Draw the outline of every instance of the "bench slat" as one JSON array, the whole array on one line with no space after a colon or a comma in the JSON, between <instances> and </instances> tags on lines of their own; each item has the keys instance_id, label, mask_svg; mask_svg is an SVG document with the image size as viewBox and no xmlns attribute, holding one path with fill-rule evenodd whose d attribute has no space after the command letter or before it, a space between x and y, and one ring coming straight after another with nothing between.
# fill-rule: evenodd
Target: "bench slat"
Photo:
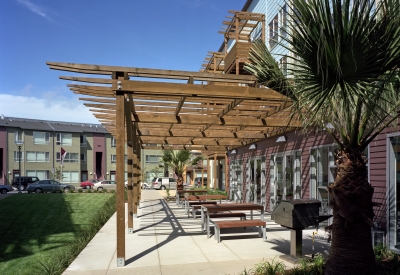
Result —
<instances>
[{"instance_id":1,"label":"bench slat","mask_svg":"<svg viewBox=\"0 0 400 275\"><path fill-rule=\"evenodd\" d=\"M225 213L209 214L210 219L211 218L216 218L233 217L246 217L246 214L245 213L235 212L237 213L233 212L228 212L230 213Z\"/></svg>"},{"instance_id":2,"label":"bench slat","mask_svg":"<svg viewBox=\"0 0 400 275\"><path fill-rule=\"evenodd\" d=\"M259 236L262 236L264 241L268 240L267 239L266 234L266 222L262 220L243 220L235 221L237 220L233 220L229 221L215 221L213 222L215 226L215 237L217 240L219 244L220 240L220 230L224 228L234 228L241 227L254 226L258 226L259 228Z\"/></svg>"},{"instance_id":3,"label":"bench slat","mask_svg":"<svg viewBox=\"0 0 400 275\"><path fill-rule=\"evenodd\" d=\"M214 221L214 225L218 226L220 228L234 228L241 227L260 226L266 226L266 222L261 220L234 220L232 221Z\"/></svg>"},{"instance_id":4,"label":"bench slat","mask_svg":"<svg viewBox=\"0 0 400 275\"><path fill-rule=\"evenodd\" d=\"M189 207L192 206L198 205L199 206L206 204L217 204L217 201L205 201L203 202L189 202Z\"/></svg>"}]
</instances>

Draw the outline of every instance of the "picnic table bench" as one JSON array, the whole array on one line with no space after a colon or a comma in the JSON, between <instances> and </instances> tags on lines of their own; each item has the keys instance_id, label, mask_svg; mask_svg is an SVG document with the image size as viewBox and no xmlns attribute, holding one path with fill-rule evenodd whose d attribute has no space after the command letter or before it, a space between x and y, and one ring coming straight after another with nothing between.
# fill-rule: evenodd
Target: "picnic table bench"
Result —
<instances>
[{"instance_id":1,"label":"picnic table bench","mask_svg":"<svg viewBox=\"0 0 400 275\"><path fill-rule=\"evenodd\" d=\"M188 216L189 217L191 211L193 213L191 214L195 216L195 214L193 212L195 207L196 208L197 206L197 209L201 209L201 205L206 204L217 204L217 201L190 201L188 206L189 207Z\"/></svg>"},{"instance_id":2,"label":"picnic table bench","mask_svg":"<svg viewBox=\"0 0 400 275\"><path fill-rule=\"evenodd\" d=\"M267 239L266 234L266 222L262 220L240 220L218 221L213 221L215 234L215 238L217 239L218 243L222 240L220 240L221 229L248 227L258 227L259 229L259 234L260 238L262 236L264 241L268 240Z\"/></svg>"},{"instance_id":3,"label":"picnic table bench","mask_svg":"<svg viewBox=\"0 0 400 275\"><path fill-rule=\"evenodd\" d=\"M225 195L190 195L186 194L184 198L184 202L185 212L187 215L189 211L189 202L192 201L202 201L215 200L219 200L221 204L222 199L227 199L227 196Z\"/></svg>"},{"instance_id":4,"label":"picnic table bench","mask_svg":"<svg viewBox=\"0 0 400 275\"><path fill-rule=\"evenodd\" d=\"M215 221L211 219L230 218L235 218L236 217L241 219L239 220L246 220L246 214L242 212L222 212L218 213L210 214L209 217L210 217L210 222L214 223ZM201 225L201 230L202 232L206 230L205 225L206 224L202 222Z\"/></svg>"},{"instance_id":5,"label":"picnic table bench","mask_svg":"<svg viewBox=\"0 0 400 275\"><path fill-rule=\"evenodd\" d=\"M219 233L218 234L218 240L220 240L220 229L223 228L249 227L254 226L260 226L260 233L263 227L263 239L266 240L265 228L264 215L264 206L262 205L251 203L222 203L214 205L209 205L205 204L201 206L202 224L202 228L203 230L205 225L207 232L207 238L210 238L210 223L212 222L215 227L215 234ZM234 221L222 221L227 223L222 223L219 221L211 221L211 215L227 212L236 211L246 211L246 210L250 211L251 215L251 219L242 220ZM261 219L258 220L253 220L253 210L259 210L261 213ZM249 222L254 221L254 223Z\"/></svg>"},{"instance_id":6,"label":"picnic table bench","mask_svg":"<svg viewBox=\"0 0 400 275\"><path fill-rule=\"evenodd\" d=\"M185 194L197 194L195 193L202 194L207 194L207 190L203 189L194 190L196 189L192 190L177 190L176 193L176 204L179 205L181 204L181 198L184 198Z\"/></svg>"}]
</instances>

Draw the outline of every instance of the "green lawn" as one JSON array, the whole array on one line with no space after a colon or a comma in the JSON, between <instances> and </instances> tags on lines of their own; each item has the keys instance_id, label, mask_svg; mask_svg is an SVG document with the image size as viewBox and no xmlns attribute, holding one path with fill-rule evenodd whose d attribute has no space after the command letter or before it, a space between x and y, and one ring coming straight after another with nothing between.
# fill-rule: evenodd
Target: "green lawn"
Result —
<instances>
[{"instance_id":1,"label":"green lawn","mask_svg":"<svg viewBox=\"0 0 400 275\"><path fill-rule=\"evenodd\" d=\"M60 274L77 255L86 244L115 211L115 194L105 193L74 193L66 194L51 193L47 194L15 194L0 201L1 214L0 219L0 274L4 275L25 274Z\"/></svg>"}]
</instances>

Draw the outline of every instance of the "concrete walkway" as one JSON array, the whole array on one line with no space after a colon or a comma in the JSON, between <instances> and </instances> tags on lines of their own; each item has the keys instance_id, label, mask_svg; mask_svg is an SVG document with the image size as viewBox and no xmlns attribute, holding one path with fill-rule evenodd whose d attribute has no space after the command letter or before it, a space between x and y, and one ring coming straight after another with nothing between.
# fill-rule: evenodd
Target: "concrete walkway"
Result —
<instances>
[{"instance_id":1,"label":"concrete walkway","mask_svg":"<svg viewBox=\"0 0 400 275\"><path fill-rule=\"evenodd\" d=\"M270 215L266 214L267 228L267 242L263 242L256 229L248 229L242 234L221 234L221 244L213 238L207 239L206 235L200 231L200 219L195 220L188 218L181 207L176 206L175 202L166 202L158 191L152 190L143 190L141 207L138 211L138 218L134 218L134 234L126 234L126 266L117 268L116 253L116 215L113 215L110 219L63 274L70 275L155 274L171 275L188 274L237 274L245 269L249 270L264 259L268 260L283 261L287 267L293 267L290 263L279 259L279 255L289 254L290 246L290 231L276 224L270 220ZM324 231L320 230L315 241L315 251L327 256L330 247L327 243ZM312 253L312 229L303 230L303 255Z\"/></svg>"}]
</instances>

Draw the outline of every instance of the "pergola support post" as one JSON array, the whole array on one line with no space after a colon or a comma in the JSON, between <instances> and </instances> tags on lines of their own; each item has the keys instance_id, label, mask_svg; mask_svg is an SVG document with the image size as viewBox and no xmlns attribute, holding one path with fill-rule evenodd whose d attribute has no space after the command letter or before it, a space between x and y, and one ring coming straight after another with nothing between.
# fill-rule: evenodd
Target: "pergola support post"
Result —
<instances>
[{"instance_id":1,"label":"pergola support post","mask_svg":"<svg viewBox=\"0 0 400 275\"><path fill-rule=\"evenodd\" d=\"M207 184L207 190L211 189L210 188L211 179L210 168L210 164L209 157L207 157L207 179L208 177Z\"/></svg>"},{"instance_id":2,"label":"pergola support post","mask_svg":"<svg viewBox=\"0 0 400 275\"><path fill-rule=\"evenodd\" d=\"M138 189L139 181L139 167L138 148L138 144L137 139L135 134L134 140L134 144L133 148L134 148L133 158L134 162L134 169L133 167L134 173L133 190L134 194L133 205L133 215L136 219L137 217L138 204L139 196L139 187Z\"/></svg>"},{"instance_id":3,"label":"pergola support post","mask_svg":"<svg viewBox=\"0 0 400 275\"><path fill-rule=\"evenodd\" d=\"M214 152L214 161L213 165L214 169L213 170L213 186L215 191L218 187L217 176L218 171L216 170L218 169L217 162L218 162L217 160L217 156Z\"/></svg>"},{"instance_id":4,"label":"pergola support post","mask_svg":"<svg viewBox=\"0 0 400 275\"><path fill-rule=\"evenodd\" d=\"M133 140L131 113L131 109L130 104L132 104L132 97L129 97L129 101L125 100L126 107L125 111L126 123L126 137L128 148L127 146L128 154L128 168L127 166L128 178L127 190L128 198L128 234L133 234L134 229L133 218L133 195L134 197L133 188L133 148L132 144Z\"/></svg>"},{"instance_id":5,"label":"pergola support post","mask_svg":"<svg viewBox=\"0 0 400 275\"><path fill-rule=\"evenodd\" d=\"M127 188L128 198L128 232L129 234L133 234L133 195L134 197L133 188L133 178L132 180L133 172L133 149L132 147L128 147L128 184Z\"/></svg>"},{"instance_id":6,"label":"pergola support post","mask_svg":"<svg viewBox=\"0 0 400 275\"><path fill-rule=\"evenodd\" d=\"M125 162L124 158L125 140L125 115L124 111L125 107L125 100L124 93L117 90L116 93L116 162L117 160L116 169L116 177L117 181L116 192L116 212L117 219L116 223L117 231L117 266L120 267L125 266L125 211L124 190ZM124 78L118 77L118 81L119 80Z\"/></svg>"},{"instance_id":7,"label":"pergola support post","mask_svg":"<svg viewBox=\"0 0 400 275\"><path fill-rule=\"evenodd\" d=\"M225 154L225 191L226 191L228 195L229 193L229 164L227 152Z\"/></svg>"}]
</instances>

